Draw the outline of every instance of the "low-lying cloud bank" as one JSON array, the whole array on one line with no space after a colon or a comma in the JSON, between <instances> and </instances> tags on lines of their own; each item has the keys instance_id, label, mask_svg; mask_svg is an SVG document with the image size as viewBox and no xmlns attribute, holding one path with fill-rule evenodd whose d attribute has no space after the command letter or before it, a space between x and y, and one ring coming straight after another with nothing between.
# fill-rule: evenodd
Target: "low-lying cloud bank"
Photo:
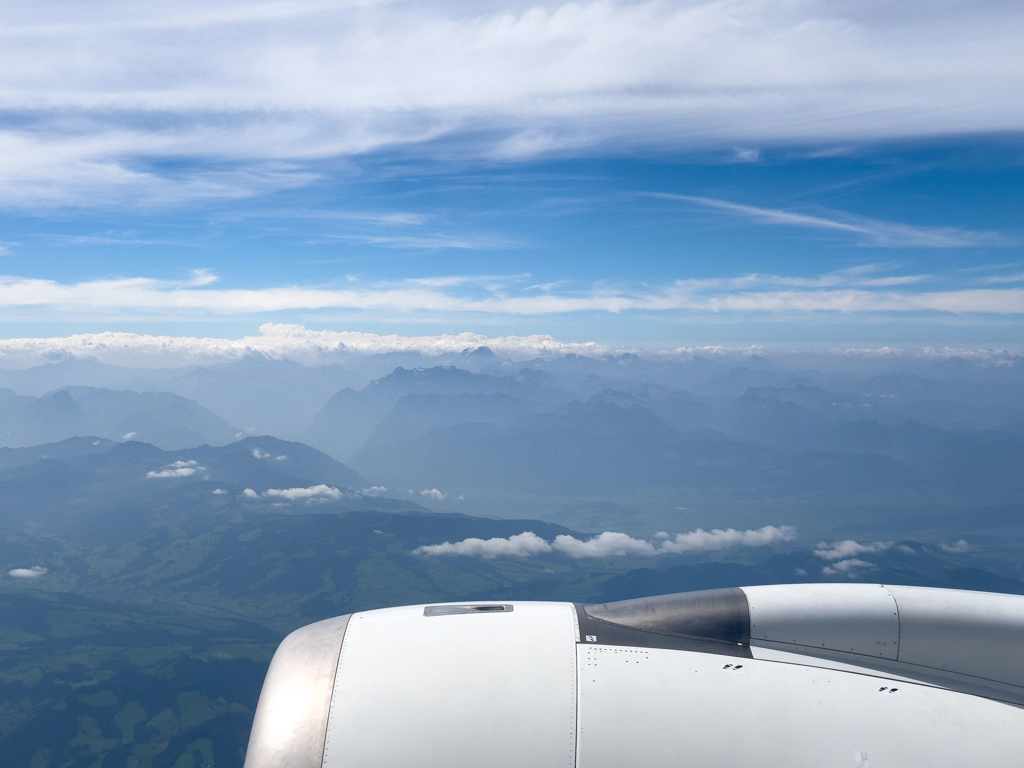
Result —
<instances>
[{"instance_id":1,"label":"low-lying cloud bank","mask_svg":"<svg viewBox=\"0 0 1024 768\"><path fill-rule=\"evenodd\" d=\"M165 366L233 361L255 354L313 364L335 361L350 355L369 355L406 352L432 356L455 354L485 346L496 353L516 359L575 354L592 357L604 356L619 350L594 342L564 343L546 335L491 337L474 333L444 334L433 336L382 335L352 331L315 331L299 325L267 323L259 327L260 334L237 339L179 336L159 336L120 332L72 335L65 337L0 339L0 365L24 365L69 359L94 360L111 364Z\"/></svg>"},{"instance_id":2,"label":"low-lying cloud bank","mask_svg":"<svg viewBox=\"0 0 1024 768\"><path fill-rule=\"evenodd\" d=\"M769 526L756 530L715 529L708 532L702 529L672 537L665 533L659 533L660 542L656 543L631 537L624 533L607 531L585 541L568 535L558 535L551 543L530 531L504 538L487 539L470 538L454 543L449 542L418 547L412 553L426 556L459 555L491 559L504 556L523 557L554 552L559 552L574 558L590 558L624 556L654 556L747 547L759 547L796 539L796 530L790 526Z\"/></svg>"},{"instance_id":3,"label":"low-lying cloud bank","mask_svg":"<svg viewBox=\"0 0 1024 768\"><path fill-rule=\"evenodd\" d=\"M445 334L430 336L383 335L353 331L310 330L301 325L267 323L259 326L259 334L238 339L180 336L160 336L120 332L70 335L65 337L0 339L0 366L14 368L64 360L91 360L110 364L146 367L163 367L236 361L255 354L274 359L287 359L312 365L341 361L348 357L393 353L410 353L433 357L456 354L486 346L499 355L515 360L558 357L569 354L595 358L624 353L637 353L654 360L688 360L697 356L724 359L740 359L753 354L766 354L764 346L728 347L716 346L660 348L614 347L594 342L566 343L547 335L491 337L475 333ZM1003 349L924 348L908 350L884 347L880 348L837 349L819 353L832 357L941 360L958 359L978 363L999 365L1012 363L1020 353ZM801 351L777 351L777 357L801 356Z\"/></svg>"}]
</instances>

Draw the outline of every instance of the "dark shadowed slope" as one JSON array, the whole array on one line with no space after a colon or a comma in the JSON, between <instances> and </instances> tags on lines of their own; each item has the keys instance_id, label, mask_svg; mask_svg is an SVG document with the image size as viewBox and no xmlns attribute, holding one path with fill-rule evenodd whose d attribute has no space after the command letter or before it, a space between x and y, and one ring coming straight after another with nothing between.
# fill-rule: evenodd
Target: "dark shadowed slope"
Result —
<instances>
[{"instance_id":1,"label":"dark shadowed slope","mask_svg":"<svg viewBox=\"0 0 1024 768\"><path fill-rule=\"evenodd\" d=\"M81 530L84 535L98 540L117 533L119 527L145 528L155 519L223 519L243 512L336 511L346 509L422 509L414 504L379 498L380 489L367 489L367 481L355 471L308 446L266 437L250 438L222 447L203 446L179 451L163 451L151 445L134 441L116 444L101 453L80 455L62 460L47 458L0 471L0 496L5 500L0 512L0 528L39 531Z\"/></svg>"}]
</instances>

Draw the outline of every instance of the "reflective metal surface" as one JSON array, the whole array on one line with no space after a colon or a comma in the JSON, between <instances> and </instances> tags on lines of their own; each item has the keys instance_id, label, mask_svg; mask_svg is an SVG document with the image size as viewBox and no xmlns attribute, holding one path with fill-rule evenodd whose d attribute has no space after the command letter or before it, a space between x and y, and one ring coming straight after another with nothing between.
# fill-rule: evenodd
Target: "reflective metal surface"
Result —
<instances>
[{"instance_id":1,"label":"reflective metal surface","mask_svg":"<svg viewBox=\"0 0 1024 768\"><path fill-rule=\"evenodd\" d=\"M270 665L259 700L243 768L321 768L330 707L341 648L350 616L346 615L312 624L288 635L280 645Z\"/></svg>"},{"instance_id":2,"label":"reflective metal surface","mask_svg":"<svg viewBox=\"0 0 1024 768\"><path fill-rule=\"evenodd\" d=\"M741 589L731 588L674 594L584 606L585 612L590 618L646 632L697 639L718 641L737 645L749 643L750 621L746 597Z\"/></svg>"}]
</instances>

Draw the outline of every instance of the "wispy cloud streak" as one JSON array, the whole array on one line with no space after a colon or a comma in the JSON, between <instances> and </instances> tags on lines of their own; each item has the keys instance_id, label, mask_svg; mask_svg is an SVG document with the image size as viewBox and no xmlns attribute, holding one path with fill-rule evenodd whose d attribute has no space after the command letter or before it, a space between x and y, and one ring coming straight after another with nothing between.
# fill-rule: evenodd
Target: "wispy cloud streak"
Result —
<instances>
[{"instance_id":1,"label":"wispy cloud streak","mask_svg":"<svg viewBox=\"0 0 1024 768\"><path fill-rule=\"evenodd\" d=\"M673 200L693 204L764 224L835 231L856 236L866 245L893 248L972 248L984 246L1006 246L1014 244L998 233L976 231L952 227L927 227L873 219L842 212L829 211L827 215L814 215L786 210L747 205L714 198L663 193L650 193L651 197Z\"/></svg>"}]
</instances>

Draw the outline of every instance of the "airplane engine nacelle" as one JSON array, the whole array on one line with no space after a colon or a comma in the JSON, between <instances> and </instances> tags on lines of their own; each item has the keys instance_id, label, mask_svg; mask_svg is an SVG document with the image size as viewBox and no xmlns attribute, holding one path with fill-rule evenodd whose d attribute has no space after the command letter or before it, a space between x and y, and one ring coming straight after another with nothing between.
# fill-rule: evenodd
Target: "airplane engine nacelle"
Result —
<instances>
[{"instance_id":1,"label":"airplane engine nacelle","mask_svg":"<svg viewBox=\"0 0 1024 768\"><path fill-rule=\"evenodd\" d=\"M898 586L813 584L702 591L596 605L513 601L414 606L368 611L322 621L292 632L280 645L268 671L254 721L244 768L453 768L459 766L554 768L620 768L624 766L746 766L867 767L1001 766L1024 761L1024 597Z\"/></svg>"}]
</instances>

